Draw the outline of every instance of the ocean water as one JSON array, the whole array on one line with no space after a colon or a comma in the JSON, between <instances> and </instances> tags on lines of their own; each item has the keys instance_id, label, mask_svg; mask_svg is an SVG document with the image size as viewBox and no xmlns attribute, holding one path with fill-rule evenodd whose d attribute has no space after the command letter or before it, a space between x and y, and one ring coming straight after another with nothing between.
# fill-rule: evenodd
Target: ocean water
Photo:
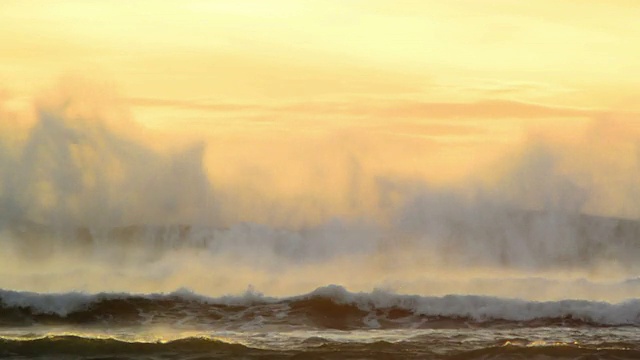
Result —
<instances>
[{"instance_id":1,"label":"ocean water","mask_svg":"<svg viewBox=\"0 0 640 360\"><path fill-rule=\"evenodd\" d=\"M560 159L579 159L538 144L525 151L493 186L437 187L417 179L404 179L346 171L346 188L336 186L323 193L308 184L308 194L289 201L260 192L243 182L251 176L240 177L233 191L212 181L205 170L205 145L197 144L180 151L160 151L98 119L78 119L56 109L40 112L33 128L20 139L0 143L0 358L172 359L251 358L279 359L625 359L640 358L640 224L635 217L637 169L599 169L589 187L584 172L571 172ZM337 199L318 199L317 194L340 194ZM268 184L269 178L256 176L255 182ZM613 211L610 204L620 204L624 211ZM609 181L596 175L615 174ZM299 185L296 179L287 178L285 183ZM271 177L280 176L275 163Z\"/></svg>"},{"instance_id":2,"label":"ocean water","mask_svg":"<svg viewBox=\"0 0 640 360\"><path fill-rule=\"evenodd\" d=\"M399 295L379 291L371 293L352 293L339 286L327 286L306 294L284 298L271 298L252 293L236 297L209 298L183 290L175 293L139 295L118 293L103 293L92 295L81 293L46 294L6 291L0 292L0 356L7 358L51 357L56 358L236 358L401 359L406 358L465 359L556 358L580 359L591 358L640 358L638 327L640 323L640 300L635 300L614 304L603 302L571 300L537 302L481 296L453 295L442 297Z\"/></svg>"},{"instance_id":3,"label":"ocean water","mask_svg":"<svg viewBox=\"0 0 640 360\"><path fill-rule=\"evenodd\" d=\"M565 275L606 261L633 267L637 257L639 224L628 220L587 216L580 216L565 223L580 229L581 251L595 254L576 263L542 252L539 259L560 274L536 272L520 262L488 257L466 264L453 262L457 259L474 259L475 247L465 250L462 244L454 257L431 264L418 261L407 252L395 253L388 247L346 249L334 244L321 255L312 241L327 238L326 229L276 233L286 246L278 247L271 229L244 224L242 228L216 229L186 226L126 227L98 233L85 229L59 231L47 226L23 222L5 225L3 259L2 282L11 286L0 291L0 356L4 358L42 358L205 359L213 358L422 359L510 359L514 358L563 359L631 359L640 357L640 280L633 277L572 278ZM538 222L557 221L558 215L529 212L509 215L522 236L529 237ZM490 239L498 238L505 227L484 227L487 233L475 236L477 230L471 227L467 235L490 246ZM163 281L172 278L191 286L157 292L135 291L146 286L162 287ZM272 295L269 291L299 289L333 277L337 281L301 293ZM600 237L586 235L584 228L607 228L599 233L612 245L602 254ZM414 255L433 252L432 243L409 246ZM352 290L338 284L366 287L375 284L402 284L397 288L377 286L369 290ZM460 276L445 277L455 271L434 272L448 262L453 269L466 269ZM259 284L234 293L238 279L247 279ZM33 251L33 241L49 244L46 252ZM21 287L43 288L48 291L14 290ZM350 254L348 261L337 261L344 252ZM127 291L95 291L104 288L119 288ZM262 258L279 259L279 263L258 261ZM295 254L289 253L293 241L298 243ZM499 261L490 272L487 261Z\"/></svg>"},{"instance_id":4,"label":"ocean water","mask_svg":"<svg viewBox=\"0 0 640 360\"><path fill-rule=\"evenodd\" d=\"M56 357L91 357L114 356L125 358L220 358L236 357L289 358L299 356L314 358L452 358L471 359L524 357L595 358L637 358L640 354L637 329L640 319L640 301L632 301L615 304L581 301L534 302L477 296L420 297L382 293L351 293L338 286L328 286L304 295L286 298L268 298L253 294L238 297L210 298L183 291L169 294L138 295L106 293L91 295L73 293L49 295L8 291L2 291L2 324L0 353L3 357L16 358L37 356Z\"/></svg>"}]
</instances>

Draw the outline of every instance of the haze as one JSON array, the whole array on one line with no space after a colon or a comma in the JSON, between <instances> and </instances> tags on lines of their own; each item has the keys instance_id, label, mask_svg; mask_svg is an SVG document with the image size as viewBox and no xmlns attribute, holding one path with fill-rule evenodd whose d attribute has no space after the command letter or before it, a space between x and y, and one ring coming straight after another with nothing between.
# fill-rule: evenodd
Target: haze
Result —
<instances>
[{"instance_id":1,"label":"haze","mask_svg":"<svg viewBox=\"0 0 640 360\"><path fill-rule=\"evenodd\" d=\"M562 267L559 277L624 280L637 275L634 247L620 239L636 230L631 224L619 235L610 221L640 217L640 46L640 6L633 1L406 1L55 1L7 1L0 6L0 225L25 222L65 230L88 227L94 236L125 226L193 225L222 232L223 248L249 263L240 280L219 291L238 291L252 281L283 295L338 282L359 290L377 286L383 273L390 287L413 280L420 292L428 287L421 277L426 264L463 266L446 274L462 281L433 292L471 291L512 296L523 289L501 292L499 284L469 286L465 277L481 268L496 282L495 268L506 269L509 276L550 276ZM216 293L198 281L209 272L210 257L190 265L190 252L170 255L149 273L137 257L128 273L141 275L144 281L111 278L113 254L93 263L95 274L69 269L67 284L49 283L33 273L6 274L0 286L34 290L89 289L167 291L183 286ZM581 237L584 216L596 216L595 228L614 249L604 253ZM513 209L543 218L523 232L513 225ZM352 254L362 255L367 266L358 277L345 277ZM30 266L21 249L0 254L18 270ZM78 254L65 255L36 270L54 274ZM603 285L583 286L584 297L601 298ZM565 286L554 283L548 293L531 291L531 297L553 297ZM610 295L616 299L638 294L638 284ZM311 276L303 281L294 276L294 268ZM461 226L485 235L457 232ZM272 270L285 257L285 270ZM234 263L235 257L221 257L220 263ZM415 249L429 253L417 258Z\"/></svg>"}]
</instances>

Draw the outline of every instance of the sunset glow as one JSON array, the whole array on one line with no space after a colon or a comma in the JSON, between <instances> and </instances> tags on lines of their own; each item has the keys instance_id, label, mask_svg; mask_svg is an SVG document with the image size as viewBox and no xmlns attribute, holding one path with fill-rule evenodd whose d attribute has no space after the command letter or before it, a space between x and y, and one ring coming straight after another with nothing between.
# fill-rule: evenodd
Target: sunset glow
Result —
<instances>
[{"instance_id":1,"label":"sunset glow","mask_svg":"<svg viewBox=\"0 0 640 360\"><path fill-rule=\"evenodd\" d=\"M640 358L640 4L639 0L208 0L0 0L0 357L161 359L186 358L335 359Z\"/></svg>"},{"instance_id":2,"label":"sunset glow","mask_svg":"<svg viewBox=\"0 0 640 360\"><path fill-rule=\"evenodd\" d=\"M80 1L44 2L40 1L3 1L0 30L2 59L0 69L5 87L15 94L27 97L66 73L95 78L115 84L147 125L161 127L201 125L216 127L222 116L244 120L258 116L280 121L272 110L287 109L302 118L323 110L330 113L328 123L336 121L347 127L363 117L361 111L336 111L336 107L351 109L361 102L384 102L378 107L397 108L408 102L463 104L459 111L449 111L458 121L471 120L482 125L486 119L477 119L473 107L463 105L486 101L520 102L540 105L539 111L503 111L511 118L546 120L556 114L546 108L570 108L583 115L595 110L616 113L639 111L634 94L638 91L640 49L634 45L640 35L639 10L634 1L532 2L502 0L489 2L467 1L256 1L225 2L221 1L134 1L130 2ZM388 122L403 120L405 114L371 114L371 108L363 115ZM443 121L436 116L411 116L413 121ZM166 116L155 120L152 113L160 106ZM569 116L571 112L559 111L559 117Z\"/></svg>"},{"instance_id":3,"label":"sunset glow","mask_svg":"<svg viewBox=\"0 0 640 360\"><path fill-rule=\"evenodd\" d=\"M635 128L640 110L640 47L634 45L640 37L640 9L634 1L526 2L512 0L490 1L237 1L134 1L130 2L74 1L50 2L9 0L0 5L0 73L5 111L11 112L17 129L28 123L33 98L42 97L42 91L62 81L68 89L76 87L67 78L96 82L109 90L130 119L148 129L145 134L183 134L162 142L169 144L188 137L207 142L207 168L212 182L222 185L246 181L249 167L273 180L262 190L292 197L308 193L308 186L326 189L328 198L335 197L335 190L346 186L341 163L357 160L365 173L412 177L436 183L458 181L476 172L533 136L552 133L552 138L576 137L595 121L615 121L618 126ZM334 178L326 183L317 183L312 166L327 168ZM280 168L275 175L266 169L277 163ZM78 97L86 96L86 88L75 91Z\"/></svg>"}]
</instances>

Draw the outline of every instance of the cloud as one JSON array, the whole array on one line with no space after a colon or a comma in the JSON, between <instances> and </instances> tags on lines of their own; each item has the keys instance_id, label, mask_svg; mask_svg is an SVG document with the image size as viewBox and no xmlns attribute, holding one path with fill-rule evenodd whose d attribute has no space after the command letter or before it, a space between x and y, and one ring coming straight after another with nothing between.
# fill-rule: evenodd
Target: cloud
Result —
<instances>
[{"instance_id":1,"label":"cloud","mask_svg":"<svg viewBox=\"0 0 640 360\"><path fill-rule=\"evenodd\" d=\"M391 119L397 118L466 119L489 118L495 119L506 118L538 118L561 117L594 117L606 112L602 110L561 107L506 100L490 100L474 102L438 102L416 101L391 101L355 100L351 102L328 101L318 102L302 102L270 106L254 104L226 103L214 103L203 101L194 101L140 98L128 98L129 103L133 106L148 107L168 107L193 110L201 110L215 112L227 112L262 111L266 113L277 114L289 113L293 114L366 116Z\"/></svg>"},{"instance_id":2,"label":"cloud","mask_svg":"<svg viewBox=\"0 0 640 360\"><path fill-rule=\"evenodd\" d=\"M486 128L478 125L439 123L428 122L428 123L404 122L399 123L372 125L370 127L375 130L391 133L406 134L407 135L437 137L444 136L467 137L473 137L486 134L488 132Z\"/></svg>"},{"instance_id":3,"label":"cloud","mask_svg":"<svg viewBox=\"0 0 640 360\"><path fill-rule=\"evenodd\" d=\"M558 107L503 100L494 100L492 101L486 101L463 103L446 103L414 102L382 108L379 113L381 115L404 117L444 118L469 119L483 118L488 119L513 118L538 118L561 117L589 117L599 113L591 110Z\"/></svg>"},{"instance_id":4,"label":"cloud","mask_svg":"<svg viewBox=\"0 0 640 360\"><path fill-rule=\"evenodd\" d=\"M254 110L264 110L266 107L253 104L221 103L214 103L203 101L204 102L181 100L150 98L127 98L126 100L131 106L142 107L165 107L190 110L201 110L215 112L219 111L224 112Z\"/></svg>"}]
</instances>

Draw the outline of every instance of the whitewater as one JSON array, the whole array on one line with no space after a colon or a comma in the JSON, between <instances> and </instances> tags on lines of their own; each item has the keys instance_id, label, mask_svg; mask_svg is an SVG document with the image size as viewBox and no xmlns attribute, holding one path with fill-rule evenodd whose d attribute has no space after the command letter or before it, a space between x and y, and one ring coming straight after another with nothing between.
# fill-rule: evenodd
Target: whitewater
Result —
<instances>
[{"instance_id":1,"label":"whitewater","mask_svg":"<svg viewBox=\"0 0 640 360\"><path fill-rule=\"evenodd\" d=\"M565 146L545 141L530 143L488 171L492 176L446 185L389 173L367 173L360 164L368 160L349 153L345 168L324 169L311 160L301 172L315 174L310 185L282 171L281 162L273 161L269 172L255 170L256 165L229 163L209 167L207 148L216 143L185 141L185 146L162 148L134 123L118 119L121 114L94 108L77 99L61 97L64 101L38 105L33 126L19 136L0 135L0 358L260 358L377 359L640 358L640 225L635 180L640 172L636 138L617 139L634 163L617 166L616 156L598 158L611 143L583 139ZM242 175L221 181L218 172ZM341 181L324 182L331 175Z\"/></svg>"},{"instance_id":2,"label":"whitewater","mask_svg":"<svg viewBox=\"0 0 640 360\"><path fill-rule=\"evenodd\" d=\"M579 300L537 302L481 296L459 295L436 297L391 294L387 292L353 293L336 285L320 288L308 294L285 298L274 298L250 291L241 296L206 297L184 290L166 294L80 293L46 294L10 291L0 291L0 354L6 357L39 356L97 356L116 355L129 358L146 357L159 358L192 356L206 358L246 357L285 358L300 356L311 358L498 358L549 356L580 358L584 356L636 358L640 353L637 343L637 327L640 323L640 301L633 300L616 304Z\"/></svg>"}]
</instances>

